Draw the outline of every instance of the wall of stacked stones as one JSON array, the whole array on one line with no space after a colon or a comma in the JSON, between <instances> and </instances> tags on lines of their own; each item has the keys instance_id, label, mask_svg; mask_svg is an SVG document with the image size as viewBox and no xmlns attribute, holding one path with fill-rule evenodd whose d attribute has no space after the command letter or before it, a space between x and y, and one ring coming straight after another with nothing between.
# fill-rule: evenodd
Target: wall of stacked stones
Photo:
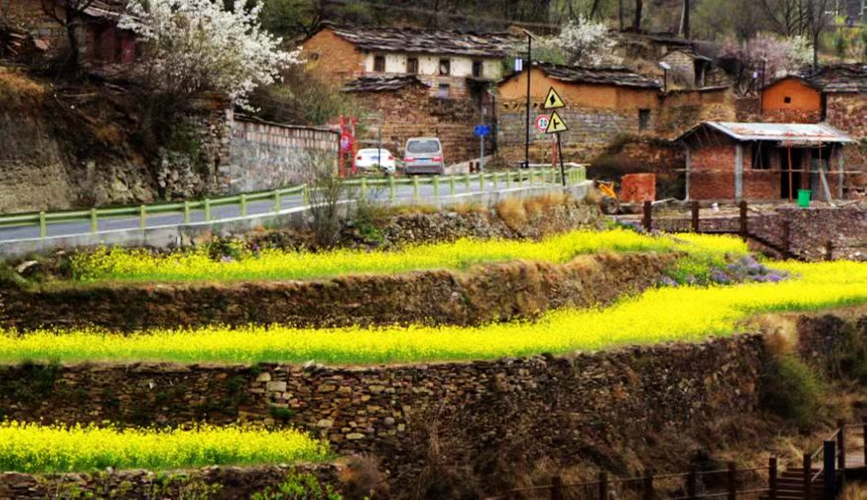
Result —
<instances>
[{"instance_id":1,"label":"wall of stacked stones","mask_svg":"<svg viewBox=\"0 0 867 500\"><path fill-rule=\"evenodd\" d=\"M336 169L338 145L338 133L322 128L279 125L235 117L230 120L229 153L228 162L218 167L218 183L224 192L231 193L273 189L311 181L314 168Z\"/></svg>"},{"instance_id":2,"label":"wall of stacked stones","mask_svg":"<svg viewBox=\"0 0 867 500\"><path fill-rule=\"evenodd\" d=\"M576 463L582 450L592 443L616 440L618 444L642 443L651 432L695 429L721 414L748 414L758 409L763 347L761 337L748 335L710 340L702 344L675 344L628 348L619 351L458 363L360 368L323 367L312 360L304 365L262 364L250 367L142 364L124 365L21 366L0 368L0 403L9 418L17 420L74 423L113 421L123 425L171 425L194 421L228 423L240 420L294 426L327 439L338 454L367 453L380 457L396 483L417 475L429 459L428 451L435 440L446 463L474 463L490 452L502 458L533 461L546 456L559 456L564 467ZM15 394L29 377L36 376L34 370L44 370L38 374L42 382L25 398Z\"/></svg>"}]
</instances>

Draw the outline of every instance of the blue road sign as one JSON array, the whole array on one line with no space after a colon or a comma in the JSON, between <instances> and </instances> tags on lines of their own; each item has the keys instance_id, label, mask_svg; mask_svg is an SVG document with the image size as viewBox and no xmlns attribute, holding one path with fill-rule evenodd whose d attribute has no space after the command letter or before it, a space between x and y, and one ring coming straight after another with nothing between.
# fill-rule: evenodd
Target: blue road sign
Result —
<instances>
[{"instance_id":1,"label":"blue road sign","mask_svg":"<svg viewBox=\"0 0 867 500\"><path fill-rule=\"evenodd\" d=\"M474 135L478 137L483 137L491 135L491 129L489 125L477 125L474 129Z\"/></svg>"}]
</instances>

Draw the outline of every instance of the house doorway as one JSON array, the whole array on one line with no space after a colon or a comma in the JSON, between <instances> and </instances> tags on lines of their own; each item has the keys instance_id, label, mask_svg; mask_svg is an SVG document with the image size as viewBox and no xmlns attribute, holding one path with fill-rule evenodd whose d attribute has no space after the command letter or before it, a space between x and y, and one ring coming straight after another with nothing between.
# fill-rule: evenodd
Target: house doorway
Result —
<instances>
[{"instance_id":1,"label":"house doorway","mask_svg":"<svg viewBox=\"0 0 867 500\"><path fill-rule=\"evenodd\" d=\"M797 191L802 187L802 166L803 150L794 148L780 148L781 162L781 199L794 199L797 195ZM790 167L791 169L791 184L790 181Z\"/></svg>"}]
</instances>

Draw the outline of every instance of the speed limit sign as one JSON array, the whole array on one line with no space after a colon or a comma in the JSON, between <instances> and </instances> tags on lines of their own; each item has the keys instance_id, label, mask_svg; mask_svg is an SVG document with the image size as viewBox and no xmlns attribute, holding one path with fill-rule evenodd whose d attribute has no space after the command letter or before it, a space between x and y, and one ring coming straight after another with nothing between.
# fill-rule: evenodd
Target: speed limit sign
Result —
<instances>
[{"instance_id":1,"label":"speed limit sign","mask_svg":"<svg viewBox=\"0 0 867 500\"><path fill-rule=\"evenodd\" d=\"M538 116L535 121L535 127L539 133L545 133L549 125L550 121L550 117L544 114Z\"/></svg>"}]
</instances>

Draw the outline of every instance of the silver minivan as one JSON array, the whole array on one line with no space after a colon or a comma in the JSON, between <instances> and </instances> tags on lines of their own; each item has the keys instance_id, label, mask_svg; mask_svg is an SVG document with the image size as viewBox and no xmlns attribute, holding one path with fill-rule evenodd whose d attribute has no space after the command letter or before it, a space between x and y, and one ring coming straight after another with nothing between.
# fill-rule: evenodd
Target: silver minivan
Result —
<instances>
[{"instance_id":1,"label":"silver minivan","mask_svg":"<svg viewBox=\"0 0 867 500\"><path fill-rule=\"evenodd\" d=\"M405 171L406 175L423 174L428 174L441 175L445 173L445 164L443 151L441 141L437 138L424 137L420 138L409 138L406 144L404 159Z\"/></svg>"}]
</instances>

